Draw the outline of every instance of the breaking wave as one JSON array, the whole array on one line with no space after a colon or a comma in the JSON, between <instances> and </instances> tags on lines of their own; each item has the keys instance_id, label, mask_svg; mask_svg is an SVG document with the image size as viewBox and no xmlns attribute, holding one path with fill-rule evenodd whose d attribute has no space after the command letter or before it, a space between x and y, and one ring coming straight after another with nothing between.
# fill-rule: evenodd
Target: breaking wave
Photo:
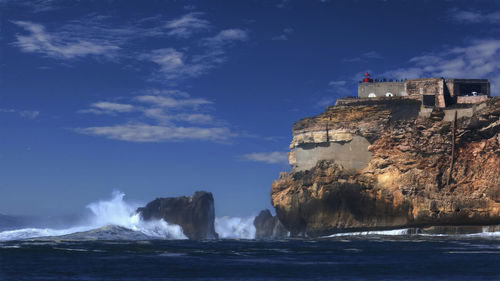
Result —
<instances>
[{"instance_id":1,"label":"breaking wave","mask_svg":"<svg viewBox=\"0 0 500 281\"><path fill-rule=\"evenodd\" d=\"M219 234L219 238L226 239L255 239L255 235L256 231L255 227L253 223L255 217L242 218L238 217L231 217L226 216L222 217L215 218L215 231Z\"/></svg>"},{"instance_id":2,"label":"breaking wave","mask_svg":"<svg viewBox=\"0 0 500 281\"><path fill-rule=\"evenodd\" d=\"M41 228L25 228L0 232L0 241L4 240L14 240L52 236L60 236L97 229L110 225L119 226L134 231L139 232L151 238L170 239L188 239L183 233L181 227L177 225L169 224L163 220L149 221L143 221L140 216L135 211L138 206L125 202L124 199L125 194L118 191L115 191L111 200L105 201L100 201L89 204L87 207L91 212L91 214L85 223L67 228L63 229Z\"/></svg>"},{"instance_id":3,"label":"breaking wave","mask_svg":"<svg viewBox=\"0 0 500 281\"><path fill-rule=\"evenodd\" d=\"M375 231L350 232L344 233L338 233L322 237L325 238L329 238L347 236L365 236L369 235L388 236L399 236L412 235L417 236L442 237L446 236L461 237L480 237L484 238L493 237L500 237L500 231L493 231L487 226L482 228L482 232L465 234L458 234L428 233L422 233L417 230L408 228L402 229Z\"/></svg>"}]
</instances>

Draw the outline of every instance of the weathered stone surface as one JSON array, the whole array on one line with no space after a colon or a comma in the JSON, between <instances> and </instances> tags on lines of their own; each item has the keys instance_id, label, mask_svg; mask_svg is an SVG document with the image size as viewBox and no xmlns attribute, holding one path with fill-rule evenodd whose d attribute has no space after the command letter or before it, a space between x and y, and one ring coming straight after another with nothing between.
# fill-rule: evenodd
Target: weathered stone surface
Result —
<instances>
[{"instance_id":1,"label":"weathered stone surface","mask_svg":"<svg viewBox=\"0 0 500 281\"><path fill-rule=\"evenodd\" d=\"M280 239L288 237L288 232L286 229L276 216L273 216L270 211L266 209L260 212L258 216L254 220L254 225L256 229L256 239Z\"/></svg>"},{"instance_id":2,"label":"weathered stone surface","mask_svg":"<svg viewBox=\"0 0 500 281\"><path fill-rule=\"evenodd\" d=\"M367 148L373 155L366 167L360 170L347 169L332 159L320 160L313 168L305 170L294 169L288 173L284 173L272 184L271 199L279 219L292 234L315 236L348 231L413 227L426 227L440 225L485 225L500 224L500 96L491 99L471 116L458 119L456 126L456 138L454 162L449 183L452 143L452 123L437 119L419 118L414 106L402 100L391 102L370 102L351 105L331 107L319 116L303 119L294 125L292 134L306 134L309 130L318 131L326 127L335 130L341 129L354 135L366 138L372 144Z\"/></svg>"},{"instance_id":3,"label":"weathered stone surface","mask_svg":"<svg viewBox=\"0 0 500 281\"><path fill-rule=\"evenodd\" d=\"M212 193L201 191L197 191L190 197L183 196L174 198L158 198L150 202L144 207L138 209L137 211L144 220L159 219L163 219L168 223L180 225L184 233L188 238L197 240L210 239L217 239L218 235L215 231L214 224L215 218L214 201Z\"/></svg>"}]
</instances>

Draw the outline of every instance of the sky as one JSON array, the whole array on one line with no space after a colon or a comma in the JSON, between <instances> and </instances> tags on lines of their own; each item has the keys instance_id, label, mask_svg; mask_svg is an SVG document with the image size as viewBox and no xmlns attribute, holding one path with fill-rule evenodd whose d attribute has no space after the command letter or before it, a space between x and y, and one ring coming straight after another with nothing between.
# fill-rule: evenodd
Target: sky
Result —
<instances>
[{"instance_id":1,"label":"sky","mask_svg":"<svg viewBox=\"0 0 500 281\"><path fill-rule=\"evenodd\" d=\"M163 1L155 0L134 1L96 0L65 1L57 0L0 0L0 213L20 215L54 215L80 212L90 202L111 197L113 190L123 191L129 201L146 203L157 197L189 195L199 189L214 193L217 216L250 216L270 206L271 182L288 169L287 156L293 122L319 114L339 97L357 94L357 84L367 70L375 77L392 79L425 77L488 78L492 82L492 95L500 95L500 1L334 0Z\"/></svg>"}]
</instances>

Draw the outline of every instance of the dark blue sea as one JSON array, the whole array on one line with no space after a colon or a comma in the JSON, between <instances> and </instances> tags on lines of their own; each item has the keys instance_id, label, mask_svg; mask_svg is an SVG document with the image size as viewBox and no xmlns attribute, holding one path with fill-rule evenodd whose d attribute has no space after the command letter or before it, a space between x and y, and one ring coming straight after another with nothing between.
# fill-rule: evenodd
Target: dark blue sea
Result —
<instances>
[{"instance_id":1,"label":"dark blue sea","mask_svg":"<svg viewBox=\"0 0 500 281\"><path fill-rule=\"evenodd\" d=\"M0 241L0 280L500 280L500 238L453 236L367 236L346 236L323 240L292 240L280 241L224 240L200 242L185 240L109 241L76 242L38 241Z\"/></svg>"}]
</instances>

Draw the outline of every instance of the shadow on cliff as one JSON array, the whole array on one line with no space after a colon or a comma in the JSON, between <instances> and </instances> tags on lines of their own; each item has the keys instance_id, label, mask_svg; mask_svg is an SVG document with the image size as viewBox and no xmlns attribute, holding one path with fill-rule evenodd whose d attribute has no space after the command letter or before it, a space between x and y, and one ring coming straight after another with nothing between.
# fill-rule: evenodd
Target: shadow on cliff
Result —
<instances>
[{"instance_id":1,"label":"shadow on cliff","mask_svg":"<svg viewBox=\"0 0 500 281\"><path fill-rule=\"evenodd\" d=\"M276 212L279 218L290 231L292 236L305 236L316 237L341 232L362 231L376 228L381 229L389 229L410 224L410 218L408 215L410 208L410 204L406 203L396 206L390 201L374 198L365 192L367 188L361 184L353 183L334 183L317 188L319 189L313 194L307 190L302 190L300 196L292 200L291 208L287 212L277 207ZM380 225L386 225L387 227L381 228Z\"/></svg>"}]
</instances>

